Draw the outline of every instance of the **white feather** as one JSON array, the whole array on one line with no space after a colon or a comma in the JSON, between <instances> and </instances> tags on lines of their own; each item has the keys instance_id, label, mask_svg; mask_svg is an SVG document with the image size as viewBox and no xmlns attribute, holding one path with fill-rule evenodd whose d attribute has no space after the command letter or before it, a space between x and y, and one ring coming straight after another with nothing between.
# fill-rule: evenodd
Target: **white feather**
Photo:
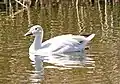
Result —
<instances>
[{"instance_id":1,"label":"white feather","mask_svg":"<svg viewBox=\"0 0 120 84\"><path fill-rule=\"evenodd\" d=\"M32 36L35 36L34 42L32 44L29 49L29 53L31 53L35 55L40 55L41 53L44 54L42 53L47 54L47 53L51 54L49 53L54 54L62 53L71 52L80 51L84 49L87 44L95 35L96 34L91 34L90 36L86 37L78 35L74 35L70 34L58 36L52 38L42 43L43 31L42 27L38 25L36 25L30 28L30 30L24 35L26 36L31 33L34 35Z\"/></svg>"}]
</instances>

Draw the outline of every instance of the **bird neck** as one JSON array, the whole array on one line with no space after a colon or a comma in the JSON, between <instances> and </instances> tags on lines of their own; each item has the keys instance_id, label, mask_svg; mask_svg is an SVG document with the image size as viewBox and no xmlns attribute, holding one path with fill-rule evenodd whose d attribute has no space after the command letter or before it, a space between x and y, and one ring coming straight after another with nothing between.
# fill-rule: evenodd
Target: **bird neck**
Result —
<instances>
[{"instance_id":1,"label":"bird neck","mask_svg":"<svg viewBox=\"0 0 120 84\"><path fill-rule=\"evenodd\" d=\"M42 41L43 37L43 33L39 34L41 35L36 35L32 44L30 47L30 51L35 51L41 48Z\"/></svg>"},{"instance_id":2,"label":"bird neck","mask_svg":"<svg viewBox=\"0 0 120 84\"><path fill-rule=\"evenodd\" d=\"M34 44L34 48L35 50L40 49L42 41L41 37L39 35L35 37L33 44Z\"/></svg>"}]
</instances>

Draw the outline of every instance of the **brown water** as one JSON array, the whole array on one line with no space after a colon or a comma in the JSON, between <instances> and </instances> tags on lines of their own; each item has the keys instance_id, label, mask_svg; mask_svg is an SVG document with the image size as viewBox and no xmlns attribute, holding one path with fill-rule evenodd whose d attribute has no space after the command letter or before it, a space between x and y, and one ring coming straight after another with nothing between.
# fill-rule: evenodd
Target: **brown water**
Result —
<instances>
[{"instance_id":1,"label":"brown water","mask_svg":"<svg viewBox=\"0 0 120 84\"><path fill-rule=\"evenodd\" d=\"M77 9L77 5L75 8L75 4L71 1L61 1L60 3L52 5L48 3L40 9L39 8L37 9L31 8L30 13L31 23L34 24L40 24L44 29L44 39L42 40L46 40L52 37L59 35L71 33L74 34L84 34L95 33L96 35L94 39L88 44L89 49L79 55L77 54L73 54L58 56L54 56L43 62L40 60L37 61L35 65L30 61L28 53L28 49L31 43L32 38L30 37L24 37L25 32L27 32L28 26L28 17L27 12L22 12L17 15L13 18L8 17L3 14L0 14L0 84L120 84L120 3L114 3L114 5L109 4L111 3L106 4L102 4L95 2L95 4L91 5L87 3L81 2L79 5L79 9Z\"/></svg>"}]
</instances>

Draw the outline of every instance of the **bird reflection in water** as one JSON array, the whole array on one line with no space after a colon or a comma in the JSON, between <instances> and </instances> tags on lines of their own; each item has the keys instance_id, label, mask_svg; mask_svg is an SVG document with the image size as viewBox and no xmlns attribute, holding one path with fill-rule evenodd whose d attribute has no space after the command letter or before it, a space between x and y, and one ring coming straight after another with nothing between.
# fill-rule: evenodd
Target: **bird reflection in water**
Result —
<instances>
[{"instance_id":1,"label":"bird reflection in water","mask_svg":"<svg viewBox=\"0 0 120 84\"><path fill-rule=\"evenodd\" d=\"M44 71L43 62L43 58L42 60L41 56L37 55L33 56L36 57L33 59L35 60L31 62L34 68L35 68L35 72L34 70L30 77L31 82L34 83L41 82L39 81L43 80Z\"/></svg>"},{"instance_id":2,"label":"bird reflection in water","mask_svg":"<svg viewBox=\"0 0 120 84\"><path fill-rule=\"evenodd\" d=\"M87 65L91 64L94 64L94 62L92 58L87 57L84 50L80 52L73 52L62 54L56 54L47 56L44 58L44 62L46 62L55 65L53 66L48 66L50 65L46 66L44 67L46 68L51 68L66 69L78 68L85 67L87 63Z\"/></svg>"},{"instance_id":3,"label":"bird reflection in water","mask_svg":"<svg viewBox=\"0 0 120 84\"><path fill-rule=\"evenodd\" d=\"M37 82L43 79L44 77L44 68L55 68L61 70L66 69L81 68L86 67L86 65L93 65L94 63L93 59L86 56L84 49L82 52L74 52L62 54L58 54L44 55L46 54L42 55L34 55L34 59L30 59L35 61L32 62L32 64L35 68L34 74L31 75L32 82L34 79L34 82ZM43 62L48 63L48 65L43 67ZM52 67L51 65L52 63Z\"/></svg>"}]
</instances>

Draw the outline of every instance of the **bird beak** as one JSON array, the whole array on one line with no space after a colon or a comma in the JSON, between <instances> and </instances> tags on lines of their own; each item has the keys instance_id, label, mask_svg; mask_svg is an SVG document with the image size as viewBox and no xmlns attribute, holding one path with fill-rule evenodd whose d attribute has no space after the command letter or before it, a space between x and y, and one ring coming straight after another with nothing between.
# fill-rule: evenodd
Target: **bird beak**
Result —
<instances>
[{"instance_id":1,"label":"bird beak","mask_svg":"<svg viewBox=\"0 0 120 84\"><path fill-rule=\"evenodd\" d=\"M23 36L28 36L33 35L31 31L30 33L29 31Z\"/></svg>"}]
</instances>

